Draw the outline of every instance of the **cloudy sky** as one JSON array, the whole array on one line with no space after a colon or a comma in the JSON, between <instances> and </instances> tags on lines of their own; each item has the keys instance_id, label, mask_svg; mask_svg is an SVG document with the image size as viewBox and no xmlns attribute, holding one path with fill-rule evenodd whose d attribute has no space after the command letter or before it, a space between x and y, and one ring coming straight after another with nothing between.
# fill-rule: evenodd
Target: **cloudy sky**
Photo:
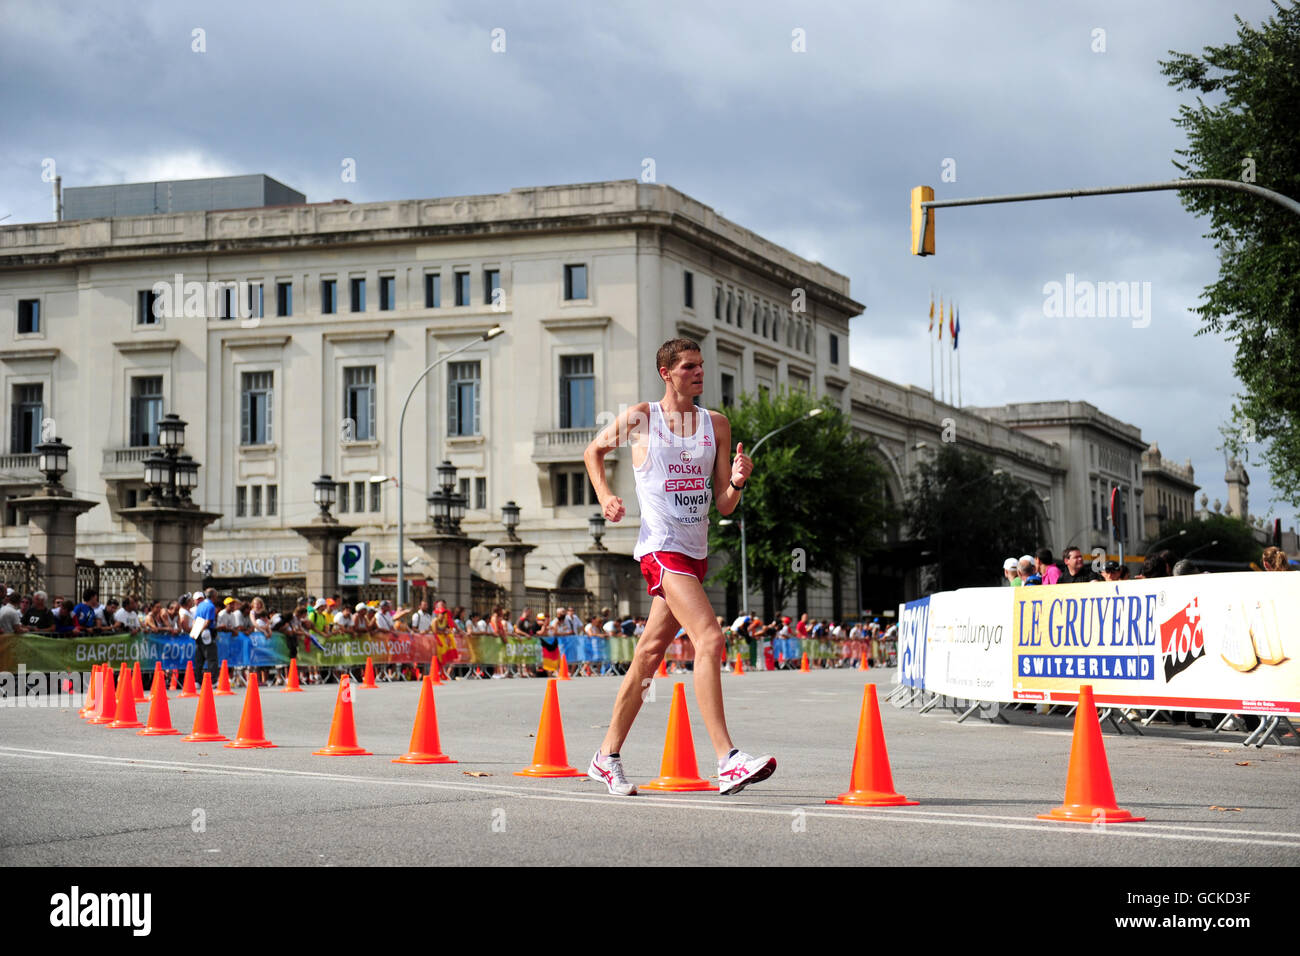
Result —
<instances>
[{"instance_id":1,"label":"cloudy sky","mask_svg":"<svg viewBox=\"0 0 1300 956\"><path fill-rule=\"evenodd\" d=\"M853 297L868 307L852 327L852 364L903 383L930 386L926 316L931 292L960 303L963 404L1080 398L1139 428L1170 459L1191 459L1204 492L1226 500L1220 433L1236 391L1230 343L1197 331L1190 309L1218 271L1205 223L1185 213L1173 192L940 211L936 258L907 255L909 187L930 183L945 198L1165 180L1184 135L1171 122L1187 95L1168 88L1156 62L1171 50L1194 52L1235 37L1234 12L1257 24L1272 12L1267 0L1032 3L919 0L909 3L537 3L139 3L5 2L0 48L0 215L7 224L51 219L50 185L41 181L42 159L54 158L65 187L263 171L319 200L365 201L503 191L512 187L635 178L653 157L658 177L748 228L851 277ZM1150 283L1150 319L1046 316L1044 285L1074 281ZM1254 465L1251 512L1296 520ZM356 182L340 181L342 159L356 159ZM492 50L495 29L504 30L504 53ZM941 180L946 160L957 179Z\"/></svg>"}]
</instances>

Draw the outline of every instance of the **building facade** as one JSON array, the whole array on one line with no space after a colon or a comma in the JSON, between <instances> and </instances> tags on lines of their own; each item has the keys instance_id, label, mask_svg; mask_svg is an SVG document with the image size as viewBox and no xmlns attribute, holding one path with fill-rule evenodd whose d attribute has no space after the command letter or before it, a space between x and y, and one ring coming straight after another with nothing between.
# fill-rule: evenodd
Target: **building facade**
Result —
<instances>
[{"instance_id":1,"label":"building facade","mask_svg":"<svg viewBox=\"0 0 1300 956\"><path fill-rule=\"evenodd\" d=\"M1114 482L1133 489L1131 529L1140 529L1139 432L1082 403L957 410L916 387L902 386L849 366L849 320L864 311L843 275L792 254L665 185L617 181L513 190L502 194L357 204L336 201L0 226L0 363L9 446L0 459L0 492L7 500L27 494L38 481L33 450L43 433L59 435L73 450L65 486L103 503L78 520L79 556L118 561L134 554L134 531L119 513L140 501L158 419L173 411L189 423L186 450L202 465L194 502L223 516L206 530L203 560L219 580L302 574L307 546L291 529L313 516L312 482L323 473L341 483L336 513L370 548L383 574L397 568L397 494L404 494L409 576L423 573L409 536L428 528L427 503L440 461L451 461L468 505L462 528L477 539L501 538L501 506L512 500L520 506L519 536L537 547L526 558L526 583L533 588L597 588L583 577L589 518L599 510L581 458L588 441L625 406L661 393L653 356L664 339L683 334L700 342L708 372L702 404L720 408L744 393L791 388L834 399L879 449L897 502L917 461L953 436L1036 488L1045 538L1061 547L1061 529L1090 526L1087 504ZM879 613L918 593L919 578L898 568L866 568L848 555L843 575L805 599L813 615ZM624 448L606 459L611 487L629 503L629 518L606 529L603 545L620 556L600 589L625 611L649 607L631 555L638 531L633 477ZM0 551L22 551L28 532L16 508L0 508ZM474 571L493 579L492 552L481 546L470 555ZM425 368L466 344L466 349L415 384ZM507 332L489 343L478 337L499 324ZM718 609L739 599L714 588ZM398 484L398 442L404 447L404 471ZM409 393L404 432L397 428Z\"/></svg>"}]
</instances>

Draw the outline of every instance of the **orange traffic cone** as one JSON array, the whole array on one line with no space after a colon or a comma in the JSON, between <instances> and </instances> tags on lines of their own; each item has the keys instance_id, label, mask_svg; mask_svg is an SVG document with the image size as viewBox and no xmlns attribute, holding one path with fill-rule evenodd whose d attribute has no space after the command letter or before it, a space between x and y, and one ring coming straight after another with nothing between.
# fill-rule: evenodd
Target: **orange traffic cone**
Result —
<instances>
[{"instance_id":1,"label":"orange traffic cone","mask_svg":"<svg viewBox=\"0 0 1300 956\"><path fill-rule=\"evenodd\" d=\"M234 696L234 692L231 688L229 676L227 660L222 659L217 690L215 692L215 696Z\"/></svg>"},{"instance_id":2,"label":"orange traffic cone","mask_svg":"<svg viewBox=\"0 0 1300 956\"><path fill-rule=\"evenodd\" d=\"M585 773L568 765L558 698L557 681L547 681L545 696L534 752L534 761L532 765L513 774L519 776L544 777L583 777Z\"/></svg>"},{"instance_id":3,"label":"orange traffic cone","mask_svg":"<svg viewBox=\"0 0 1300 956\"><path fill-rule=\"evenodd\" d=\"M1140 822L1144 820L1117 806L1091 685L1081 685L1076 709L1064 804L1045 814L1037 815L1039 819L1064 822L1103 823Z\"/></svg>"},{"instance_id":4,"label":"orange traffic cone","mask_svg":"<svg viewBox=\"0 0 1300 956\"><path fill-rule=\"evenodd\" d=\"M187 661L183 687L179 696L183 698L199 697L195 682L195 678L193 665L193 661Z\"/></svg>"},{"instance_id":5,"label":"orange traffic cone","mask_svg":"<svg viewBox=\"0 0 1300 956\"><path fill-rule=\"evenodd\" d=\"M352 707L352 689L350 677L345 674L340 681L328 743L324 748L313 752L313 755L335 756L372 755L358 745Z\"/></svg>"},{"instance_id":6,"label":"orange traffic cone","mask_svg":"<svg viewBox=\"0 0 1300 956\"><path fill-rule=\"evenodd\" d=\"M109 724L115 719L116 705L116 698L112 668L110 664L105 663L101 670L101 683L94 715L88 718L88 724Z\"/></svg>"},{"instance_id":7,"label":"orange traffic cone","mask_svg":"<svg viewBox=\"0 0 1300 956\"><path fill-rule=\"evenodd\" d=\"M810 671L807 653L805 652L802 656L800 671L802 673L806 673Z\"/></svg>"},{"instance_id":8,"label":"orange traffic cone","mask_svg":"<svg viewBox=\"0 0 1300 956\"><path fill-rule=\"evenodd\" d=\"M734 674L741 675L745 674L743 661L740 652L737 652L735 660Z\"/></svg>"},{"instance_id":9,"label":"orange traffic cone","mask_svg":"<svg viewBox=\"0 0 1300 956\"><path fill-rule=\"evenodd\" d=\"M91 683L90 690L86 698L84 706L79 710L78 714L83 720L94 714L101 680L101 666L97 664L92 667Z\"/></svg>"},{"instance_id":10,"label":"orange traffic cone","mask_svg":"<svg viewBox=\"0 0 1300 956\"><path fill-rule=\"evenodd\" d=\"M866 671L870 670L870 664L866 653L864 651L861 655L859 669L861 671Z\"/></svg>"},{"instance_id":11,"label":"orange traffic cone","mask_svg":"<svg viewBox=\"0 0 1300 956\"><path fill-rule=\"evenodd\" d=\"M377 685L375 682L375 673L373 665L373 661L371 657L367 657L363 678L362 688L371 689L377 689Z\"/></svg>"},{"instance_id":12,"label":"orange traffic cone","mask_svg":"<svg viewBox=\"0 0 1300 956\"><path fill-rule=\"evenodd\" d=\"M558 679L562 681L569 681L571 679L567 664L567 656L562 653L560 658L560 662L558 675Z\"/></svg>"},{"instance_id":13,"label":"orange traffic cone","mask_svg":"<svg viewBox=\"0 0 1300 956\"><path fill-rule=\"evenodd\" d=\"M640 789L675 792L703 791L716 789L711 783L699 776L694 746L685 699L683 683L675 681L669 719L664 754L661 764L661 776L643 785Z\"/></svg>"},{"instance_id":14,"label":"orange traffic cone","mask_svg":"<svg viewBox=\"0 0 1300 956\"><path fill-rule=\"evenodd\" d=\"M250 669L244 705L236 740L225 744L225 748L241 749L264 748L275 748L274 744L264 737L263 724L256 671Z\"/></svg>"},{"instance_id":15,"label":"orange traffic cone","mask_svg":"<svg viewBox=\"0 0 1300 956\"><path fill-rule=\"evenodd\" d=\"M132 675L135 703L146 703L148 700L144 693L140 665L138 661L133 665L133 670Z\"/></svg>"},{"instance_id":16,"label":"orange traffic cone","mask_svg":"<svg viewBox=\"0 0 1300 956\"><path fill-rule=\"evenodd\" d=\"M442 753L437 723L436 710L432 688L432 679L424 678L408 753L390 762L411 764L456 763L453 759Z\"/></svg>"},{"instance_id":17,"label":"orange traffic cone","mask_svg":"<svg viewBox=\"0 0 1300 956\"><path fill-rule=\"evenodd\" d=\"M422 680L421 671L417 664L414 669L415 677L416 681Z\"/></svg>"},{"instance_id":18,"label":"orange traffic cone","mask_svg":"<svg viewBox=\"0 0 1300 956\"><path fill-rule=\"evenodd\" d=\"M179 671L174 669L171 671L171 681L169 690L173 692L178 690Z\"/></svg>"},{"instance_id":19,"label":"orange traffic cone","mask_svg":"<svg viewBox=\"0 0 1300 956\"><path fill-rule=\"evenodd\" d=\"M829 804L866 807L912 806L918 803L894 791L892 777L880 716L875 683L866 683L849 790L825 802Z\"/></svg>"},{"instance_id":20,"label":"orange traffic cone","mask_svg":"<svg viewBox=\"0 0 1300 956\"><path fill-rule=\"evenodd\" d=\"M290 662L286 687L282 689L281 693L299 692L303 692L300 683L296 658L291 658Z\"/></svg>"},{"instance_id":21,"label":"orange traffic cone","mask_svg":"<svg viewBox=\"0 0 1300 956\"><path fill-rule=\"evenodd\" d=\"M661 659L658 669L655 676L658 677L668 677L666 656Z\"/></svg>"},{"instance_id":22,"label":"orange traffic cone","mask_svg":"<svg viewBox=\"0 0 1300 956\"><path fill-rule=\"evenodd\" d=\"M148 736L177 735L179 731L172 726L170 716L164 675L160 663L156 663L154 675L151 685L151 701L147 725L144 729L137 731L137 735Z\"/></svg>"},{"instance_id":23,"label":"orange traffic cone","mask_svg":"<svg viewBox=\"0 0 1300 956\"><path fill-rule=\"evenodd\" d=\"M193 742L212 742L229 740L225 736L220 734L215 709L215 703L210 672L205 671L192 733L183 737L183 740Z\"/></svg>"},{"instance_id":24,"label":"orange traffic cone","mask_svg":"<svg viewBox=\"0 0 1300 956\"><path fill-rule=\"evenodd\" d=\"M135 708L135 701L132 671L125 662L121 666L117 691L117 698L114 718L107 726L113 729L130 729L139 728L144 726L137 718Z\"/></svg>"},{"instance_id":25,"label":"orange traffic cone","mask_svg":"<svg viewBox=\"0 0 1300 956\"><path fill-rule=\"evenodd\" d=\"M441 678L441 669L435 652L430 664L430 675L432 682L435 686L441 686L443 682Z\"/></svg>"}]
</instances>

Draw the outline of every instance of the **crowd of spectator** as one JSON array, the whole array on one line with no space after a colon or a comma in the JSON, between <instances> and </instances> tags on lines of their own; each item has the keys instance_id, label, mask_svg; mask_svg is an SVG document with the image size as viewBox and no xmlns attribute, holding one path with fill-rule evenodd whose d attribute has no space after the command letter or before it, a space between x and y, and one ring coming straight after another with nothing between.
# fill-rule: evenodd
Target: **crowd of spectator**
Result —
<instances>
[{"instance_id":1,"label":"crowd of spectator","mask_svg":"<svg viewBox=\"0 0 1300 956\"><path fill-rule=\"evenodd\" d=\"M1047 548L1038 549L1037 554L1005 559L1003 568L1005 586L1028 586L1097 581L1118 581L1130 579L1129 567L1114 560L1105 560L1099 571L1094 569L1096 564L1087 560L1079 547L1071 545L1064 552L1061 564L1055 563L1051 550ZM1147 579L1207 572L1188 559L1179 559L1170 551L1166 549L1152 552L1145 556L1141 571L1134 579ZM1270 546L1263 551L1260 563L1263 571L1285 571L1290 569L1286 554L1279 548Z\"/></svg>"}]
</instances>

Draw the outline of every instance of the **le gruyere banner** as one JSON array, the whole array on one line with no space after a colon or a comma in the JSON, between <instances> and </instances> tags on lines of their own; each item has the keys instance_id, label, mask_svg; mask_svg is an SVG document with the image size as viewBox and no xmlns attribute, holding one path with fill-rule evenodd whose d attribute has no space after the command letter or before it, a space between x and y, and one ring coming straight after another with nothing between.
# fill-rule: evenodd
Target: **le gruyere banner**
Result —
<instances>
[{"instance_id":1,"label":"le gruyere banner","mask_svg":"<svg viewBox=\"0 0 1300 956\"><path fill-rule=\"evenodd\" d=\"M1073 702L1080 684L1092 684L1098 703L1224 712L1300 714L1300 574L1236 572L1117 582L1011 588L1012 699Z\"/></svg>"}]
</instances>

